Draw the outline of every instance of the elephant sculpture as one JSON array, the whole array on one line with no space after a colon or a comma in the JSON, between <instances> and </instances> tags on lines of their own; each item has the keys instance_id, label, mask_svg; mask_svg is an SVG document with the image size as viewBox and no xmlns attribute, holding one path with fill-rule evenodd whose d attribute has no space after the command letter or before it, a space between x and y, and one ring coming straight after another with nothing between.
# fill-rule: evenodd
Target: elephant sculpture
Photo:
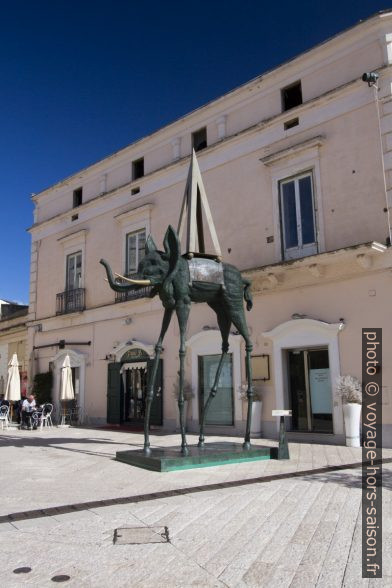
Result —
<instances>
[{"instance_id":1,"label":"elephant sculpture","mask_svg":"<svg viewBox=\"0 0 392 588\"><path fill-rule=\"evenodd\" d=\"M232 323L245 340L248 411L243 449L250 449L250 435L253 394L251 366L251 356L252 346L245 317L243 301L246 301L247 310L252 309L252 298L250 290L250 282L242 277L240 271L232 265L222 262L207 255L181 255L179 238L175 230L169 225L164 238L164 251L158 250L151 236L146 240L145 255L139 265L137 279L130 279L115 273L115 279L107 261L101 259L100 263L105 267L109 284L112 289L119 292L126 292L132 289L151 286L151 297L159 294L164 310L164 314L159 338L155 346L155 356L147 387L144 426L144 453L150 455L149 427L150 413L154 392L154 387L163 340L168 328L174 311L177 315L180 334L180 343L179 356L180 360L178 401L181 435L181 453L188 455L184 415L184 365L186 349L186 330L191 304L204 302L208 304L216 314L222 340L222 352L213 384L204 407L201 411L201 417L198 447L204 447L204 428L206 416L210 405L217 392L221 372L224 360L229 348L229 336Z\"/></svg>"}]
</instances>

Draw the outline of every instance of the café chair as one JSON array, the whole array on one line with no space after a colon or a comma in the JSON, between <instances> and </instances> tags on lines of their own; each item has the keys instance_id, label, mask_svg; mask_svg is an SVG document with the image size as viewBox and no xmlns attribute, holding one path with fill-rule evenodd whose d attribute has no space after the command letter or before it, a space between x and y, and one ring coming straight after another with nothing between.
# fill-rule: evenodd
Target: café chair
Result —
<instances>
[{"instance_id":1,"label":"caf\u00e9 chair","mask_svg":"<svg viewBox=\"0 0 392 588\"><path fill-rule=\"evenodd\" d=\"M0 408L0 419L2 431L4 428L4 424L6 429L8 429L9 421L9 410L10 410L9 406L3 405Z\"/></svg>"},{"instance_id":2,"label":"caf\u00e9 chair","mask_svg":"<svg viewBox=\"0 0 392 588\"><path fill-rule=\"evenodd\" d=\"M44 426L48 427L53 427L52 416L51 417L53 410L53 404L49 403L45 403L43 406L41 416L40 429L42 430Z\"/></svg>"}]
</instances>

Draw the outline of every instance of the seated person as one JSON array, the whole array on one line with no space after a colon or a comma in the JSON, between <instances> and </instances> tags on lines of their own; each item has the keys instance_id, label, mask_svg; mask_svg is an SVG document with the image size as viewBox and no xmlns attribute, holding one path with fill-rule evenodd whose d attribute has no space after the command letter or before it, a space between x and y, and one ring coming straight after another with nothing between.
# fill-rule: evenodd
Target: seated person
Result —
<instances>
[{"instance_id":1,"label":"seated person","mask_svg":"<svg viewBox=\"0 0 392 588\"><path fill-rule=\"evenodd\" d=\"M36 411L36 404L34 395L30 394L23 402L22 405L22 428L25 428L31 426L32 422L31 418L32 414ZM36 423L32 428L37 428Z\"/></svg>"}]
</instances>

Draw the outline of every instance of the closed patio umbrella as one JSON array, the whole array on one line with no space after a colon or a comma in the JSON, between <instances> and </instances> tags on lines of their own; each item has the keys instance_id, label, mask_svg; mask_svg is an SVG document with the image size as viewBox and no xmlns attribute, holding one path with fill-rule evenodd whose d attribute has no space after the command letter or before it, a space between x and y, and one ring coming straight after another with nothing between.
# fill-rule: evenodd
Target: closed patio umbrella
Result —
<instances>
[{"instance_id":1,"label":"closed patio umbrella","mask_svg":"<svg viewBox=\"0 0 392 588\"><path fill-rule=\"evenodd\" d=\"M8 365L8 374L5 395L5 399L11 402L14 401L21 401L20 381L20 377L18 365L18 359L16 354L14 353ZM11 419L12 417L12 403L11 405Z\"/></svg>"},{"instance_id":2,"label":"closed patio umbrella","mask_svg":"<svg viewBox=\"0 0 392 588\"><path fill-rule=\"evenodd\" d=\"M74 391L72 380L72 372L70 364L70 359L68 353L65 357L62 367L61 374L60 400L63 404L63 410L62 421L61 425L65 423L65 403L68 401L73 400L75 396Z\"/></svg>"}]
</instances>

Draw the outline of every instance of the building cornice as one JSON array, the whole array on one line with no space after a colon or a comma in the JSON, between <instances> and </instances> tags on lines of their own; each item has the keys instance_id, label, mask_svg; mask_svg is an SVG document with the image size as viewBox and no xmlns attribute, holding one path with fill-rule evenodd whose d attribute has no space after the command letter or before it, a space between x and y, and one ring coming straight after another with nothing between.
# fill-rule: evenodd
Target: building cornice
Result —
<instances>
[{"instance_id":1,"label":"building cornice","mask_svg":"<svg viewBox=\"0 0 392 588\"><path fill-rule=\"evenodd\" d=\"M15 333L24 332L22 331L27 330L27 316L26 319L22 322L21 322L14 324L10 324L6 326L3 326L0 322L0 338L2 337L1 336L6 334L7 335ZM8 321L4 321L5 324Z\"/></svg>"},{"instance_id":2,"label":"building cornice","mask_svg":"<svg viewBox=\"0 0 392 588\"><path fill-rule=\"evenodd\" d=\"M325 135L319 135L314 137L300 142L296 144L283 149L279 150L260 159L266 166L272 165L283 159L290 157L295 156L299 153L304 150L309 149L316 147L320 147L325 141Z\"/></svg>"},{"instance_id":3,"label":"building cornice","mask_svg":"<svg viewBox=\"0 0 392 588\"><path fill-rule=\"evenodd\" d=\"M243 275L252 281L252 292L260 294L271 294L281 291L317 285L334 281L339 281L359 277L368 274L392 269L392 248L375 242L368 242L331 251L296 259L276 263L257 268L253 268L241 271Z\"/></svg>"},{"instance_id":4,"label":"building cornice","mask_svg":"<svg viewBox=\"0 0 392 588\"><path fill-rule=\"evenodd\" d=\"M151 213L152 209L153 209L154 205L153 203L148 203L141 206L129 208L125 211L121 212L121 213L114 216L114 218L119 224L123 224L136 217L141 216L145 216Z\"/></svg>"},{"instance_id":5,"label":"building cornice","mask_svg":"<svg viewBox=\"0 0 392 588\"><path fill-rule=\"evenodd\" d=\"M72 241L76 240L81 242L85 242L88 231L88 229L81 229L70 233L69 233L58 238L57 241L64 245Z\"/></svg>"}]
</instances>

